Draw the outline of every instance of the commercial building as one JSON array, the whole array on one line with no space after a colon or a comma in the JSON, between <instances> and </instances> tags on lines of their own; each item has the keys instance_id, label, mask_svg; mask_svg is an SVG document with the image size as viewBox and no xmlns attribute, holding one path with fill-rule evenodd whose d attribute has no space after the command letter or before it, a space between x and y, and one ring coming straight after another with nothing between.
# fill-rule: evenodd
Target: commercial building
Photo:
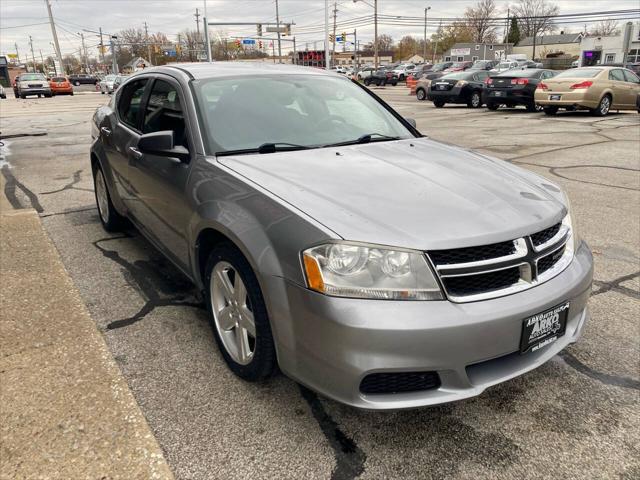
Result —
<instances>
[{"instance_id":1,"label":"commercial building","mask_svg":"<svg viewBox=\"0 0 640 480\"><path fill-rule=\"evenodd\" d=\"M640 62L640 22L632 23L625 24L620 34L614 36L586 37L582 39L580 55L580 66L591 66L605 63Z\"/></svg>"},{"instance_id":2,"label":"commercial building","mask_svg":"<svg viewBox=\"0 0 640 480\"><path fill-rule=\"evenodd\" d=\"M584 35L583 33L576 33L568 34L562 33L557 35L543 35L535 37L535 43L533 37L527 37L521 40L513 49L513 54L522 54L526 55L528 59L543 59L549 57L565 56L574 58L579 56L581 47L581 40Z\"/></svg>"},{"instance_id":3,"label":"commercial building","mask_svg":"<svg viewBox=\"0 0 640 480\"><path fill-rule=\"evenodd\" d=\"M455 43L453 47L443 53L442 56L443 61L452 61L457 62L483 60L499 60L506 57L506 54L512 54L513 44L509 43Z\"/></svg>"}]
</instances>

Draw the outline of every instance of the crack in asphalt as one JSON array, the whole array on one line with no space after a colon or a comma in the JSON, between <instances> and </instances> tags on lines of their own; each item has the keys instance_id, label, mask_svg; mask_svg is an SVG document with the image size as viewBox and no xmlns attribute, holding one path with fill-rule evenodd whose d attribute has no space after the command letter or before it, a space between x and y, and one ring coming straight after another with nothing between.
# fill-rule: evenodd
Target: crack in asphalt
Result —
<instances>
[{"instance_id":1,"label":"crack in asphalt","mask_svg":"<svg viewBox=\"0 0 640 480\"><path fill-rule=\"evenodd\" d=\"M585 364L576 357L567 351L561 351L558 355L571 367L575 370L603 384L625 388L629 389L640 390L640 381L628 377L600 372Z\"/></svg>"},{"instance_id":2,"label":"crack in asphalt","mask_svg":"<svg viewBox=\"0 0 640 480\"><path fill-rule=\"evenodd\" d=\"M74 172L72 176L72 181L66 184L62 187L58 189L50 191L44 192L40 192L40 195L47 195L61 192L66 190L73 189L81 191L93 192L93 189L79 188L74 186L81 181L81 175L84 170L81 169Z\"/></svg>"},{"instance_id":3,"label":"crack in asphalt","mask_svg":"<svg viewBox=\"0 0 640 480\"><path fill-rule=\"evenodd\" d=\"M161 258L154 260L141 260L131 263L120 256L117 251L104 248L99 243L122 239L135 238L126 232L124 235L102 238L91 243L106 257L121 266L125 273L125 278L128 284L138 291L145 302L138 312L129 317L113 321L107 324L106 330L111 330L129 326L143 319L158 307L172 306L204 309L203 303L197 299L197 295L193 293L193 286L185 278L185 282L176 282L176 276L174 272L161 272L162 268L167 265L168 261ZM176 290L183 293L166 297L160 294L171 294Z\"/></svg>"},{"instance_id":4,"label":"crack in asphalt","mask_svg":"<svg viewBox=\"0 0 640 480\"><path fill-rule=\"evenodd\" d=\"M628 274L617 278L611 281L594 280L593 283L600 288L592 292L591 296L599 295L610 291L614 291L636 299L640 299L640 292L621 285L622 282L628 281L640 276L640 271L634 273Z\"/></svg>"},{"instance_id":5,"label":"crack in asphalt","mask_svg":"<svg viewBox=\"0 0 640 480\"><path fill-rule=\"evenodd\" d=\"M38 213L42 213L44 210L39 201L38 197L28 188L16 178L7 165L2 167L1 171L6 181L4 189L4 194L14 209L22 209L27 207L22 205L16 194L16 189L20 189L29 200L31 207L35 209Z\"/></svg>"},{"instance_id":6,"label":"crack in asphalt","mask_svg":"<svg viewBox=\"0 0 640 480\"><path fill-rule=\"evenodd\" d=\"M302 396L308 404L314 417L319 425L322 432L326 438L334 453L336 464L331 476L331 480L350 480L355 478L364 472L364 465L366 458L366 454L357 446L355 442L342 431L337 423L326 411L316 393L300 385L300 391Z\"/></svg>"},{"instance_id":7,"label":"crack in asphalt","mask_svg":"<svg viewBox=\"0 0 640 480\"><path fill-rule=\"evenodd\" d=\"M16 134L0 135L0 140L1 140L24 137L32 137L43 136L47 135L47 132L36 132L32 133L22 133Z\"/></svg>"},{"instance_id":8,"label":"crack in asphalt","mask_svg":"<svg viewBox=\"0 0 640 480\"><path fill-rule=\"evenodd\" d=\"M55 216L72 214L76 213L80 213L88 211L97 210L97 207L89 207L85 208L72 210L67 210L60 212L51 213L45 214L40 215L40 218L45 218Z\"/></svg>"}]
</instances>

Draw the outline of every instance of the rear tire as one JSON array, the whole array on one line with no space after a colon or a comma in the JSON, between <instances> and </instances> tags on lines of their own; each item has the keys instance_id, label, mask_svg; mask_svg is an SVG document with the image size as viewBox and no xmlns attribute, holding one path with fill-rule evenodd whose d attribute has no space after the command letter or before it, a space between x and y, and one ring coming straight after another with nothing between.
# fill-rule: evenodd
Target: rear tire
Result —
<instances>
[{"instance_id":1,"label":"rear tire","mask_svg":"<svg viewBox=\"0 0 640 480\"><path fill-rule=\"evenodd\" d=\"M436 108L440 108L444 107L445 103L444 101L440 100L434 100L433 103Z\"/></svg>"},{"instance_id":2,"label":"rear tire","mask_svg":"<svg viewBox=\"0 0 640 480\"><path fill-rule=\"evenodd\" d=\"M545 106L547 107L543 107L543 110L546 116L551 116L555 115L558 111L558 107L552 106Z\"/></svg>"},{"instance_id":3,"label":"rear tire","mask_svg":"<svg viewBox=\"0 0 640 480\"><path fill-rule=\"evenodd\" d=\"M94 190L99 217L104 229L108 232L116 232L121 230L125 223L125 218L118 213L112 203L105 178L101 168L99 166L95 168L94 177Z\"/></svg>"},{"instance_id":4,"label":"rear tire","mask_svg":"<svg viewBox=\"0 0 640 480\"><path fill-rule=\"evenodd\" d=\"M212 249L205 268L205 296L210 315L210 320L217 345L229 369L236 375L246 381L255 382L265 380L277 371L277 359L268 314L258 281L249 263L240 251L231 243L222 243ZM226 310L227 315L221 314Z\"/></svg>"},{"instance_id":5,"label":"rear tire","mask_svg":"<svg viewBox=\"0 0 640 480\"><path fill-rule=\"evenodd\" d=\"M417 100L422 101L424 101L426 98L426 91L422 88L418 88L416 91L416 96Z\"/></svg>"},{"instance_id":6,"label":"rear tire","mask_svg":"<svg viewBox=\"0 0 640 480\"><path fill-rule=\"evenodd\" d=\"M365 86L370 86L371 82L369 78L366 78L364 81Z\"/></svg>"},{"instance_id":7,"label":"rear tire","mask_svg":"<svg viewBox=\"0 0 640 480\"><path fill-rule=\"evenodd\" d=\"M607 94L603 96L598 105L595 109L591 109L591 114L595 116L604 117L609 113L612 104L612 100L611 95Z\"/></svg>"},{"instance_id":8,"label":"rear tire","mask_svg":"<svg viewBox=\"0 0 640 480\"><path fill-rule=\"evenodd\" d=\"M496 111L498 110L500 105L495 103L487 103L486 105L487 109L491 110L492 111Z\"/></svg>"},{"instance_id":9,"label":"rear tire","mask_svg":"<svg viewBox=\"0 0 640 480\"><path fill-rule=\"evenodd\" d=\"M476 91L472 92L471 96L467 105L470 108L478 108L482 105L482 101L480 92Z\"/></svg>"}]
</instances>

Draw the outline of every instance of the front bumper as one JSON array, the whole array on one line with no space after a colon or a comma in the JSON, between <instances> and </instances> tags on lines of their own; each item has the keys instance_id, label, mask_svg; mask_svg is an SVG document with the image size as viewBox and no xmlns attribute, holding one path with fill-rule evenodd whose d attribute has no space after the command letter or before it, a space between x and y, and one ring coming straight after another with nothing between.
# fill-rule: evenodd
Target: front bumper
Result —
<instances>
[{"instance_id":1,"label":"front bumper","mask_svg":"<svg viewBox=\"0 0 640 480\"><path fill-rule=\"evenodd\" d=\"M447 301L411 302L352 299L331 297L316 293L280 278L269 278L263 285L272 323L281 370L290 377L332 399L355 407L374 410L412 408L459 400L479 395L487 388L520 375L541 365L579 338L589 317L587 302L591 288L593 269L591 251L582 242L573 261L561 274L545 283L523 292L508 296L480 302L458 304ZM570 302L566 333L555 342L536 351L520 356L519 347L523 319L566 301ZM409 393L367 395L360 392L360 383L367 374L382 372L414 372L435 370L440 376L441 386L435 389Z\"/></svg>"},{"instance_id":2,"label":"front bumper","mask_svg":"<svg viewBox=\"0 0 640 480\"><path fill-rule=\"evenodd\" d=\"M38 87L38 88L33 87L31 88L20 88L19 93L23 95L31 95L44 94L48 95L52 93L50 88L42 87L43 88Z\"/></svg>"}]
</instances>

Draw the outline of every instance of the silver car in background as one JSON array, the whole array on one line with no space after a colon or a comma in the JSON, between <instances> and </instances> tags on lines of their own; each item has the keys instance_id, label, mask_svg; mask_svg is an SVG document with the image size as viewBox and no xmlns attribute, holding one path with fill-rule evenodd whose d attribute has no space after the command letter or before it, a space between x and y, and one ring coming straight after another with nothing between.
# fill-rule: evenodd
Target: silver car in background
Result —
<instances>
[{"instance_id":1,"label":"silver car in background","mask_svg":"<svg viewBox=\"0 0 640 480\"><path fill-rule=\"evenodd\" d=\"M28 96L35 95L39 98L43 96L48 97L52 97L50 85L44 74L40 73L24 73L19 76L16 81L16 98L24 99Z\"/></svg>"},{"instance_id":2,"label":"silver car in background","mask_svg":"<svg viewBox=\"0 0 640 480\"><path fill-rule=\"evenodd\" d=\"M264 380L279 370L300 383L339 402L365 409L401 409L461 400L538 367L579 338L589 317L587 304L592 282L592 255L575 228L567 195L548 179L508 163L428 139L372 92L343 76L303 67L233 62L174 65L148 69L125 80L110 103L95 112L92 129L91 165L100 220L107 231L122 228L125 216L203 292L217 344L230 370L247 381Z\"/></svg>"},{"instance_id":3,"label":"silver car in background","mask_svg":"<svg viewBox=\"0 0 640 480\"><path fill-rule=\"evenodd\" d=\"M114 92L114 83L118 75L110 74L104 77L99 83L99 87L101 94L110 94Z\"/></svg>"}]
</instances>

